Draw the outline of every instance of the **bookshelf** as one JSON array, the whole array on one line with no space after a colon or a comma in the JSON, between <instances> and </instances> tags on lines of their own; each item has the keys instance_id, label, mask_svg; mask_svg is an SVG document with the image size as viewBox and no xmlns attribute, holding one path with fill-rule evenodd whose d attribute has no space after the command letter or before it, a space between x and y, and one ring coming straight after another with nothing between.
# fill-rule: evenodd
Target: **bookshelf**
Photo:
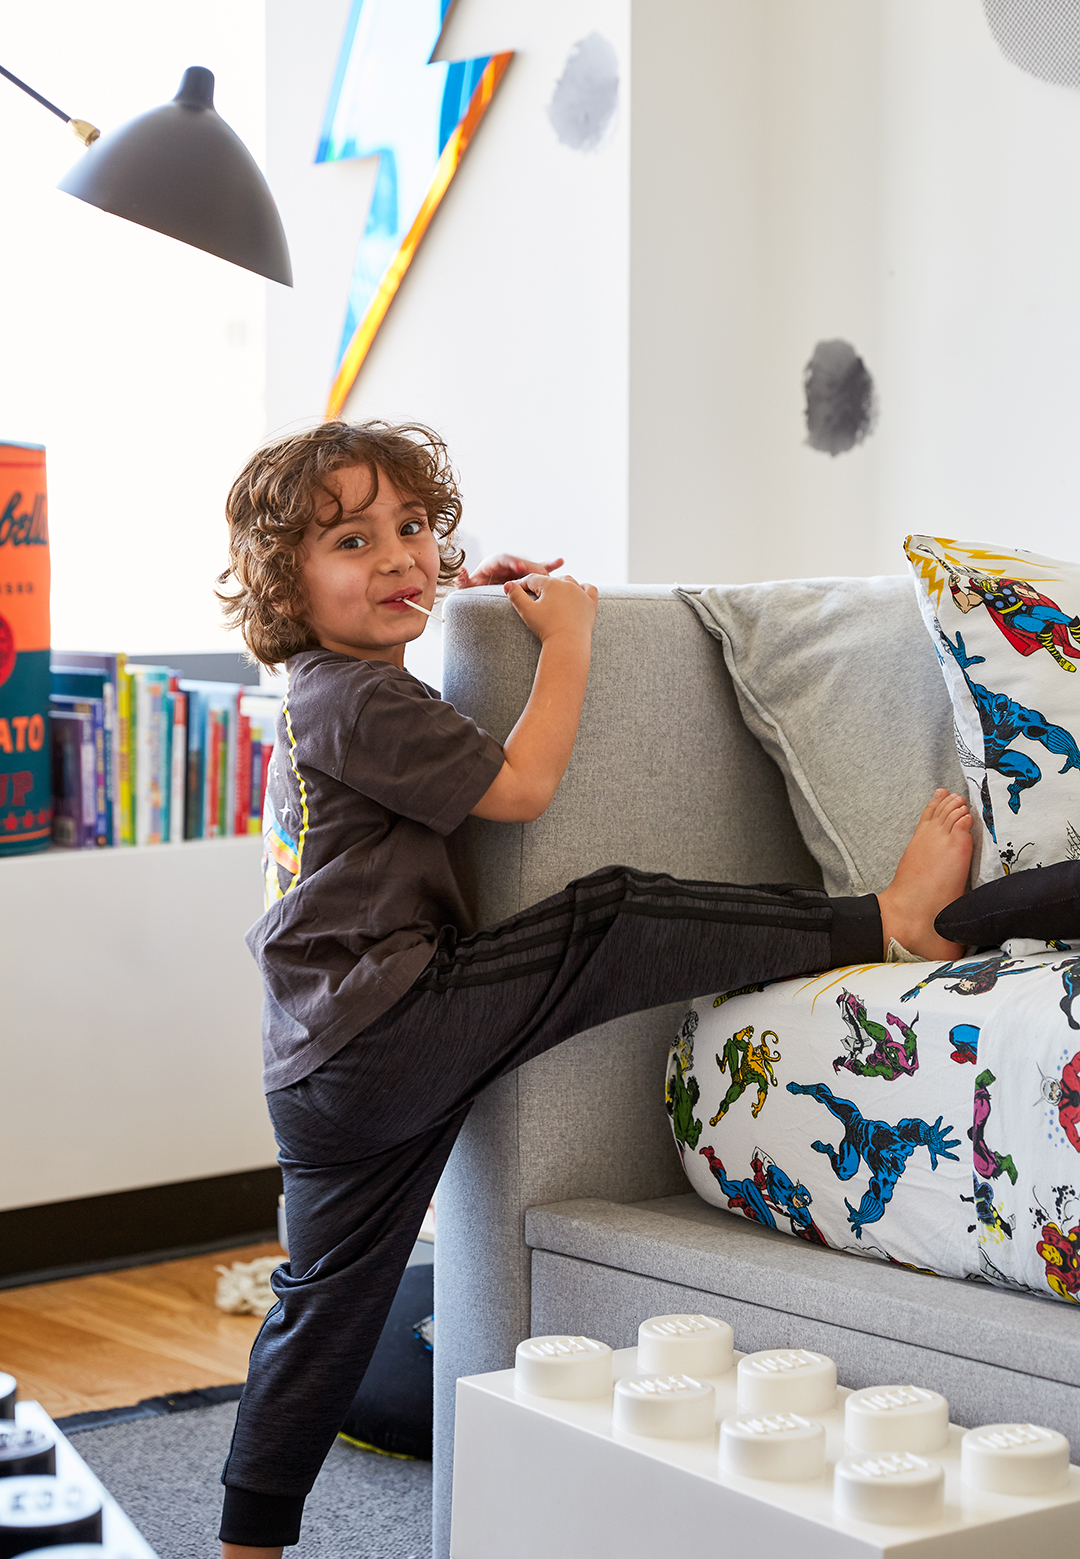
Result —
<instances>
[{"instance_id":1,"label":"bookshelf","mask_svg":"<svg viewBox=\"0 0 1080 1559\"><path fill-rule=\"evenodd\" d=\"M0 1210L219 1175L273 1164L276 1152L260 1084L261 981L242 935L261 912L260 838L244 836L161 846L49 851L0 861L0 1095L4 1120Z\"/></svg>"}]
</instances>

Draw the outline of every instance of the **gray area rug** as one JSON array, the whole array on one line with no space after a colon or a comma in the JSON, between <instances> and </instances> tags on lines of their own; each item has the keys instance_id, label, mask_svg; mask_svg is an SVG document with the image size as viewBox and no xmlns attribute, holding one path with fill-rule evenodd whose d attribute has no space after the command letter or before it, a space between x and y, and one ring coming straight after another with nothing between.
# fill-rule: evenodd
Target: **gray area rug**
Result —
<instances>
[{"instance_id":1,"label":"gray area rug","mask_svg":"<svg viewBox=\"0 0 1080 1559\"><path fill-rule=\"evenodd\" d=\"M71 1433L72 1444L162 1559L213 1559L219 1552L217 1535L223 1492L219 1480L236 1413L233 1402ZM299 1559L431 1559L431 1463L399 1460L336 1441L306 1504L300 1543L286 1553Z\"/></svg>"}]
</instances>

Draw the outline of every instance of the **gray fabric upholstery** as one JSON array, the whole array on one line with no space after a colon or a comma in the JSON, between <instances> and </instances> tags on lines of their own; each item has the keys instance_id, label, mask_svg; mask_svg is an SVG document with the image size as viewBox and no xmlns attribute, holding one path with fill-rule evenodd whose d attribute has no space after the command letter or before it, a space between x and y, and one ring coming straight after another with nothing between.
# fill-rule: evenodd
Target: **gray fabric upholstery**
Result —
<instances>
[{"instance_id":1,"label":"gray fabric upholstery","mask_svg":"<svg viewBox=\"0 0 1080 1559\"><path fill-rule=\"evenodd\" d=\"M635 1015L576 1038L489 1089L472 1112L439 1186L436 1261L434 1557L448 1559L455 1378L511 1365L515 1343L536 1330L600 1331L612 1343L627 1344L642 1317L666 1311L708 1309L720 1294L743 1348L802 1341L836 1356L847 1384L917 1379L946 1393L961 1423L1027 1415L1077 1436L1078 1359L1069 1334L1077 1319L1069 1308L969 1284L932 1279L770 1235L688 1196L662 1102L664 1058L683 1010L677 1006ZM664 587L619 587L601 591L587 698L570 766L550 809L531 826L468 823L479 918L492 924L605 864L623 864L708 880L821 882L819 868L802 843L779 770L743 723L725 662L690 606ZM444 694L502 741L508 735L529 696L539 647L498 588L455 593L446 602ZM927 656L927 636L915 611L897 620L887 649L892 665ZM847 769L861 780L875 765L871 720ZM859 697L883 725L895 711L895 697L878 698L871 686ZM530 1238L550 1248L530 1253L524 1233L530 1207ZM877 617L865 627L868 645L882 638ZM913 823L923 799L912 796L903 828Z\"/></svg>"},{"instance_id":2,"label":"gray fabric upholstery","mask_svg":"<svg viewBox=\"0 0 1080 1559\"><path fill-rule=\"evenodd\" d=\"M706 629L720 640L746 724L781 768L801 834L821 867L826 891L841 896L878 892L887 886L924 805L938 785L965 795L967 789L954 744L952 707L934 648L923 627L912 579L904 576L794 580L682 592Z\"/></svg>"},{"instance_id":3,"label":"gray fabric upholstery","mask_svg":"<svg viewBox=\"0 0 1080 1559\"><path fill-rule=\"evenodd\" d=\"M588 689L579 734L567 773L549 810L530 826L469 821L479 919L488 925L561 889L569 881L607 864L624 864L701 880L821 882L797 831L780 774L742 722L722 658L690 609L666 587L617 587L601 590ZM624 1019L576 1038L491 1088L473 1110L439 1186L435 1275L435 1547L437 1559L448 1554L455 1379L460 1375L507 1367L530 1326L530 1260L524 1237L524 1210L537 1203L587 1196L630 1202L677 1192L684 1184L661 1099L664 1059L683 1009L670 1007ZM453 593L446 602L444 695L501 741L506 738L527 702L540 647L499 588Z\"/></svg>"},{"instance_id":4,"label":"gray fabric upholstery","mask_svg":"<svg viewBox=\"0 0 1080 1559\"><path fill-rule=\"evenodd\" d=\"M533 1247L816 1321L835 1323L866 1336L926 1346L958 1358L1008 1367L1044 1380L1080 1383L1080 1333L1072 1307L970 1281L919 1273L873 1259L817 1247L735 1217L686 1193L627 1206L591 1198L531 1209L526 1218L526 1240ZM1080 1413L1080 1386L1075 1406Z\"/></svg>"},{"instance_id":5,"label":"gray fabric upholstery","mask_svg":"<svg viewBox=\"0 0 1080 1559\"><path fill-rule=\"evenodd\" d=\"M581 1259L536 1250L533 1262L532 1335L565 1333L595 1336L615 1347L634 1345L638 1323L653 1314L708 1313L728 1320L734 1327L737 1348L746 1352L775 1347L800 1346L822 1351L837 1361L839 1383L855 1389L869 1385L914 1383L939 1391L949 1400L951 1420L966 1427L995 1422L1030 1421L1054 1427L1071 1439L1073 1461L1080 1460L1080 1388L1075 1383L1026 1374L1012 1366L1007 1343L999 1364L939 1349L930 1338L917 1343L892 1337L883 1327L881 1332L854 1329L849 1323L846 1295L838 1289L833 1314L815 1319L774 1307L775 1297L763 1283L757 1300L743 1299ZM1035 1298L1026 1302L1043 1310L1059 1309Z\"/></svg>"}]
</instances>

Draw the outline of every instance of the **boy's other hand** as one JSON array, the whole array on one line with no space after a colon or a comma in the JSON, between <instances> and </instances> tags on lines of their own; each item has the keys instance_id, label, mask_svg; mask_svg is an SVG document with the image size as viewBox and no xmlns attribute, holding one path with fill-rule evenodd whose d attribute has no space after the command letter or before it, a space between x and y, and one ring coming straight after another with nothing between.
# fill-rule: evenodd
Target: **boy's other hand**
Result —
<instances>
[{"instance_id":1,"label":"boy's other hand","mask_svg":"<svg viewBox=\"0 0 1080 1559\"><path fill-rule=\"evenodd\" d=\"M564 633L591 636L596 616L598 593L597 587L590 584L580 584L570 576L553 578L545 574L533 573L522 579L503 583L504 592L528 628L544 643L553 635Z\"/></svg>"},{"instance_id":2,"label":"boy's other hand","mask_svg":"<svg viewBox=\"0 0 1080 1559\"><path fill-rule=\"evenodd\" d=\"M466 588L502 584L519 579L531 574L549 575L553 569L562 566L565 560L559 557L546 563L535 562L504 553L491 556L483 560L472 574L463 567L456 578L456 588Z\"/></svg>"}]
</instances>

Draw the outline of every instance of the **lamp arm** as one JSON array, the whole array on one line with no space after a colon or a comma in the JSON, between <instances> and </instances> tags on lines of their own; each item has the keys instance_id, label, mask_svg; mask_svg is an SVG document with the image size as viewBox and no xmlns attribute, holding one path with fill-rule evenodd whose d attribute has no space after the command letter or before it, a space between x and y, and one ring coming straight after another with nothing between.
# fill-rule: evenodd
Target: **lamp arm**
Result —
<instances>
[{"instance_id":1,"label":"lamp arm","mask_svg":"<svg viewBox=\"0 0 1080 1559\"><path fill-rule=\"evenodd\" d=\"M18 87L58 117L70 125L77 138L87 147L100 137L100 131L88 122L74 119L0 64L0 74Z\"/></svg>"}]
</instances>

